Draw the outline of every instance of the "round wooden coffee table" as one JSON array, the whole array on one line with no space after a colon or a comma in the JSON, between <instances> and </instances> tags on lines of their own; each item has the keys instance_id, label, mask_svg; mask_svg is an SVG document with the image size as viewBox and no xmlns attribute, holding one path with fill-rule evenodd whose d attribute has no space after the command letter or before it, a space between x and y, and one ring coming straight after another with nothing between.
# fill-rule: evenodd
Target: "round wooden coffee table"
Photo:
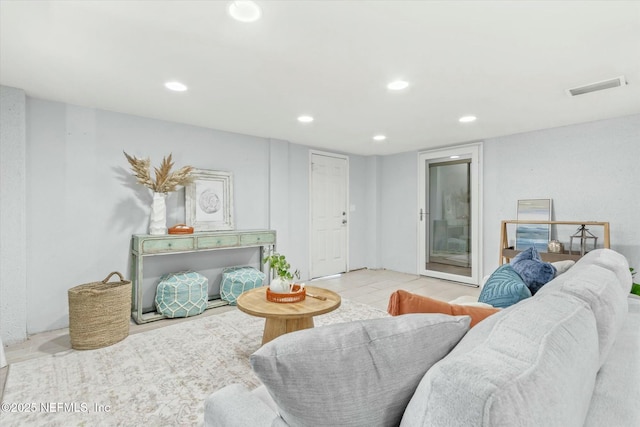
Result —
<instances>
[{"instance_id":1,"label":"round wooden coffee table","mask_svg":"<svg viewBox=\"0 0 640 427\"><path fill-rule=\"evenodd\" d=\"M308 296L303 301L294 303L279 303L267 301L266 296L267 287L263 286L242 293L237 300L237 306L241 311L254 316L266 318L262 342L263 345L283 334L295 331L314 327L313 317L330 312L338 308L341 303L341 298L337 293L321 288L310 286L306 286L307 293L326 298L326 301Z\"/></svg>"}]
</instances>

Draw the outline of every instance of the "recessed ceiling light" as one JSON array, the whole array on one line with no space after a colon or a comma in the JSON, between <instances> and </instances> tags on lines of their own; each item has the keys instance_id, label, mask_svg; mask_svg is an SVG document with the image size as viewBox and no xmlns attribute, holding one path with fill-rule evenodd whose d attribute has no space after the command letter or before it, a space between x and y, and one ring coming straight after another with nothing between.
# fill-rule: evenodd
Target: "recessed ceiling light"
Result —
<instances>
[{"instance_id":1,"label":"recessed ceiling light","mask_svg":"<svg viewBox=\"0 0 640 427\"><path fill-rule=\"evenodd\" d=\"M381 134L377 135L376 135L372 138L376 141L384 141L386 138L386 136Z\"/></svg>"},{"instance_id":2,"label":"recessed ceiling light","mask_svg":"<svg viewBox=\"0 0 640 427\"><path fill-rule=\"evenodd\" d=\"M247 23L257 21L261 16L261 9L255 2L251 1L234 1L229 4L228 11L229 15L238 21Z\"/></svg>"},{"instance_id":3,"label":"recessed ceiling light","mask_svg":"<svg viewBox=\"0 0 640 427\"><path fill-rule=\"evenodd\" d=\"M468 123L473 122L477 119L476 116L468 115L470 116L464 116L459 118L459 122L464 123Z\"/></svg>"},{"instance_id":4,"label":"recessed ceiling light","mask_svg":"<svg viewBox=\"0 0 640 427\"><path fill-rule=\"evenodd\" d=\"M187 86L182 83L175 81L165 82L165 87L170 90L180 92L186 91L188 89Z\"/></svg>"},{"instance_id":5,"label":"recessed ceiling light","mask_svg":"<svg viewBox=\"0 0 640 427\"><path fill-rule=\"evenodd\" d=\"M312 116L306 115L302 115L298 117L297 120L302 123L309 123L313 122L314 118Z\"/></svg>"},{"instance_id":6,"label":"recessed ceiling light","mask_svg":"<svg viewBox=\"0 0 640 427\"><path fill-rule=\"evenodd\" d=\"M396 91L398 90L402 90L408 87L409 85L410 84L406 81L402 80L398 80L391 82L387 85L387 89Z\"/></svg>"}]
</instances>

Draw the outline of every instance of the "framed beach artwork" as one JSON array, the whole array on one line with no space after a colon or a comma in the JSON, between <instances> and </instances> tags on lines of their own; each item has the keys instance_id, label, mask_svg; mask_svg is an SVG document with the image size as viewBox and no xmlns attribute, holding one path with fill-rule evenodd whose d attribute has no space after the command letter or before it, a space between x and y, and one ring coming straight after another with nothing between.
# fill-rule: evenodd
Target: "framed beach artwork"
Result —
<instances>
[{"instance_id":1,"label":"framed beach artwork","mask_svg":"<svg viewBox=\"0 0 640 427\"><path fill-rule=\"evenodd\" d=\"M548 243L550 239L551 228L549 224L517 224L516 231L516 249L521 250L533 247L539 252L546 252ZM525 199L523 200L518 200L517 207L517 220L550 221L551 219L552 199Z\"/></svg>"},{"instance_id":2,"label":"framed beach artwork","mask_svg":"<svg viewBox=\"0 0 640 427\"><path fill-rule=\"evenodd\" d=\"M194 231L234 230L233 207L233 193L232 176L230 172L195 169L192 173L193 181L185 187L185 217L187 225L194 227Z\"/></svg>"}]
</instances>

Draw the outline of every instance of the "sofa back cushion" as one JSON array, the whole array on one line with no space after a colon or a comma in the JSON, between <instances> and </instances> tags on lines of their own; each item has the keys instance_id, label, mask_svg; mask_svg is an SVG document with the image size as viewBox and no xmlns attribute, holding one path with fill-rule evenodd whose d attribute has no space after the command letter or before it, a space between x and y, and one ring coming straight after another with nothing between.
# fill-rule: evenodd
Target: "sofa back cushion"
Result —
<instances>
[{"instance_id":1,"label":"sofa back cushion","mask_svg":"<svg viewBox=\"0 0 640 427\"><path fill-rule=\"evenodd\" d=\"M582 426L588 410L596 375L599 368L598 338L594 316L586 303L572 296L558 293L547 293L527 299L488 318L469 331L453 351L429 370L421 381L404 414L401 426L451 427L456 426L506 426L559 427Z\"/></svg>"},{"instance_id":2,"label":"sofa back cushion","mask_svg":"<svg viewBox=\"0 0 640 427\"><path fill-rule=\"evenodd\" d=\"M466 316L451 316L440 314L408 314L402 316L336 324L286 334L266 344L250 357L252 367L279 407L281 417L291 426L385 426L398 425L404 410L425 372L452 349L469 329L470 318Z\"/></svg>"},{"instance_id":3,"label":"sofa back cushion","mask_svg":"<svg viewBox=\"0 0 640 427\"><path fill-rule=\"evenodd\" d=\"M605 361L627 316L627 299L631 286L632 281L627 262L625 257L611 250L601 249L589 253L579 260L577 264L566 273L544 286L537 295L559 292L566 293L584 301L588 304L595 316L599 339L599 352L601 365Z\"/></svg>"}]
</instances>

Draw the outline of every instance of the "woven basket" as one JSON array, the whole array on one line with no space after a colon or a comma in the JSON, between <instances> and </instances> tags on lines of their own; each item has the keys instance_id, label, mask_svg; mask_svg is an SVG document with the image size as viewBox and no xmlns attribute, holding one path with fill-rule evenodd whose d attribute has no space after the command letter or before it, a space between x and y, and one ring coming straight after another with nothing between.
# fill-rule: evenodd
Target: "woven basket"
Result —
<instances>
[{"instance_id":1,"label":"woven basket","mask_svg":"<svg viewBox=\"0 0 640 427\"><path fill-rule=\"evenodd\" d=\"M89 283L77 286L68 290L69 312L69 332L72 348L78 350L85 350L101 348L117 343L128 336L131 312L131 282L125 280L119 272L112 272L103 281ZM120 282L108 282L115 273L119 276Z\"/></svg>"}]
</instances>

